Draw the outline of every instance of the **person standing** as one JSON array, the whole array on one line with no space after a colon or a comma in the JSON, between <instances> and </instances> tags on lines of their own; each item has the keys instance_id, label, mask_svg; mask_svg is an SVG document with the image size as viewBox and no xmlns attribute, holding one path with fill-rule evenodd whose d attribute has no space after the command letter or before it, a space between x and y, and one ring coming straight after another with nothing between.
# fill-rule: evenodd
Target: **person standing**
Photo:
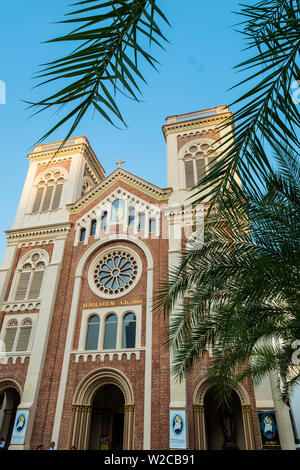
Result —
<instances>
[{"instance_id":1,"label":"person standing","mask_svg":"<svg viewBox=\"0 0 300 470\"><path fill-rule=\"evenodd\" d=\"M49 450L55 450L55 442L52 441L50 444Z\"/></svg>"},{"instance_id":2,"label":"person standing","mask_svg":"<svg viewBox=\"0 0 300 470\"><path fill-rule=\"evenodd\" d=\"M0 450L4 450L5 446L5 440L3 436L0 440Z\"/></svg>"}]
</instances>

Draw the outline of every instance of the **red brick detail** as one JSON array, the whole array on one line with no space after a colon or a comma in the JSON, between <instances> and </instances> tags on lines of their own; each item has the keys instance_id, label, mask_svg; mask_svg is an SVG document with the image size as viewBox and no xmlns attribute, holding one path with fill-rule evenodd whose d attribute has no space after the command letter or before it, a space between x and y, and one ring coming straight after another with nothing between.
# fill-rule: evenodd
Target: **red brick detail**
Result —
<instances>
[{"instance_id":1,"label":"red brick detail","mask_svg":"<svg viewBox=\"0 0 300 470\"><path fill-rule=\"evenodd\" d=\"M178 136L177 139L178 153L182 147L188 143L191 142L195 141L199 139L210 139L215 141L220 138L220 134L218 130L214 130L210 129L210 130L201 132L201 130L198 131L192 135L190 135Z\"/></svg>"},{"instance_id":2,"label":"red brick detail","mask_svg":"<svg viewBox=\"0 0 300 470\"><path fill-rule=\"evenodd\" d=\"M41 384L32 436L31 448L42 442L47 446L51 439L65 345L72 299L76 268L83 254L95 241L93 237L89 237L87 246L81 243L74 248L75 224L78 219L118 187L121 187L150 203L164 204L123 182L119 181L90 204L79 213L71 217L74 224L67 239L57 295L46 353L46 359ZM120 361L115 357L110 362L107 356L102 363L98 358L95 363L89 360L85 363L81 360L76 364L72 355L70 361L61 427L59 448L66 449L70 423L72 401L76 387L85 376L94 370L104 367L112 367L124 373L133 388L135 399L135 426L134 431L135 449L143 449L145 356L142 351L139 359L132 358L128 361L125 356ZM168 322L164 318L162 312L153 311L152 343L152 449L169 448L169 354L165 344ZM87 263L84 269L73 346L76 350L78 343L82 309L85 303L101 302L108 299L102 299L94 294L90 289L87 280L87 274L92 259L104 249L116 246L128 246L138 254L143 264L143 273L136 287L121 299L129 304L136 299L141 300L142 310L142 332L141 345L145 343L147 275L146 268L146 259L142 250L136 245L128 241L118 240L109 243L98 249ZM150 250L154 261L153 278L153 293L159 289L160 283L166 276L168 272L168 239L155 238L143 240ZM119 299L115 300L117 306Z\"/></svg>"},{"instance_id":3,"label":"red brick detail","mask_svg":"<svg viewBox=\"0 0 300 470\"><path fill-rule=\"evenodd\" d=\"M71 158L67 160L54 163L49 163L47 166L47 167L43 165L37 167L35 177L36 178L42 173L47 170L51 170L57 168L59 169L59 167L63 168L69 173L71 162Z\"/></svg>"}]
</instances>

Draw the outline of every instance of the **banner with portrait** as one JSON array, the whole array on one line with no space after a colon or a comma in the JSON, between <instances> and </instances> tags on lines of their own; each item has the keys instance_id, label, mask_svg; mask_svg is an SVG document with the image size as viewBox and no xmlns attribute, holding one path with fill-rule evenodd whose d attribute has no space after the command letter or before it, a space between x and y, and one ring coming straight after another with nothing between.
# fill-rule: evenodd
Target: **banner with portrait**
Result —
<instances>
[{"instance_id":1,"label":"banner with portrait","mask_svg":"<svg viewBox=\"0 0 300 470\"><path fill-rule=\"evenodd\" d=\"M170 449L186 449L187 444L186 443L186 414L184 410L170 410Z\"/></svg>"},{"instance_id":2,"label":"banner with portrait","mask_svg":"<svg viewBox=\"0 0 300 470\"><path fill-rule=\"evenodd\" d=\"M275 411L259 411L258 413L260 429L263 449L268 450L280 450L281 448L279 438L277 425L276 420Z\"/></svg>"},{"instance_id":3,"label":"banner with portrait","mask_svg":"<svg viewBox=\"0 0 300 470\"><path fill-rule=\"evenodd\" d=\"M27 425L29 412L28 410L18 410L16 414L12 436L10 444L19 445L20 445L24 444Z\"/></svg>"}]
</instances>

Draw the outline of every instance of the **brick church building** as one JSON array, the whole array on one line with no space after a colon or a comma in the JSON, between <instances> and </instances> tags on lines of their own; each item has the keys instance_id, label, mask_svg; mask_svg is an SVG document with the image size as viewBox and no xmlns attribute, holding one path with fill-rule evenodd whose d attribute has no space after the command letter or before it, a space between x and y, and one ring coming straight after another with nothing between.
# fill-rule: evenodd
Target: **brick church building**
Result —
<instances>
[{"instance_id":1,"label":"brick church building","mask_svg":"<svg viewBox=\"0 0 300 470\"><path fill-rule=\"evenodd\" d=\"M28 156L29 168L13 228L7 231L7 246L0 274L1 311L0 316L0 434L9 449L35 449L41 443L46 449L53 440L57 449L121 449L125 450L185 448L190 449L222 449L224 438L215 405L206 383L206 370L212 351L207 351L183 382L176 382L172 376L170 354L165 345L168 323L161 312L153 309L153 296L171 267L176 265L189 233L197 220L202 220L204 206L193 209L187 206L188 191L216 155L214 142L223 136L217 128L231 113L225 105L206 110L167 118L163 128L167 151L168 188L161 188L126 171L119 160L116 170L107 176L86 137L69 139L63 147L56 143L36 146ZM241 449L262 449L265 444L261 431L259 412L269 413L276 421L281 449L295 449L291 419L288 408L277 398L274 377L268 377L258 386L253 387L249 380L239 386L234 395L233 408L236 430L236 445Z\"/></svg>"}]
</instances>

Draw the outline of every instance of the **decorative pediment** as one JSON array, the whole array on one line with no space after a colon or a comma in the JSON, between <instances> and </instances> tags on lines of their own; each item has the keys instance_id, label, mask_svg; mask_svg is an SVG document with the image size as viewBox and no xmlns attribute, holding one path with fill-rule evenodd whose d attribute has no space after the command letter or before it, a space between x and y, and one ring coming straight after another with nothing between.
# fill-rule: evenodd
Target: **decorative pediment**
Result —
<instances>
[{"instance_id":1,"label":"decorative pediment","mask_svg":"<svg viewBox=\"0 0 300 470\"><path fill-rule=\"evenodd\" d=\"M163 189L144 180L121 168L118 168L94 188L74 203L67 205L68 210L73 214L79 213L84 208L90 204L102 194L114 185L117 181L122 181L146 194L151 196L158 201L168 200L172 190L169 188Z\"/></svg>"},{"instance_id":2,"label":"decorative pediment","mask_svg":"<svg viewBox=\"0 0 300 470\"><path fill-rule=\"evenodd\" d=\"M98 238L106 233L110 232L112 226L119 225L125 233L129 227L136 233L143 231L144 236L148 236L149 232L159 235L159 225L161 210L161 206L158 201L155 205L155 198L152 204L141 197L121 187L116 187L113 191L95 205L87 212L82 217L77 220L75 229L76 233L74 244L77 245L79 241L88 242L89 235ZM141 215L143 220L141 225ZM82 230L84 233L81 237Z\"/></svg>"}]
</instances>

